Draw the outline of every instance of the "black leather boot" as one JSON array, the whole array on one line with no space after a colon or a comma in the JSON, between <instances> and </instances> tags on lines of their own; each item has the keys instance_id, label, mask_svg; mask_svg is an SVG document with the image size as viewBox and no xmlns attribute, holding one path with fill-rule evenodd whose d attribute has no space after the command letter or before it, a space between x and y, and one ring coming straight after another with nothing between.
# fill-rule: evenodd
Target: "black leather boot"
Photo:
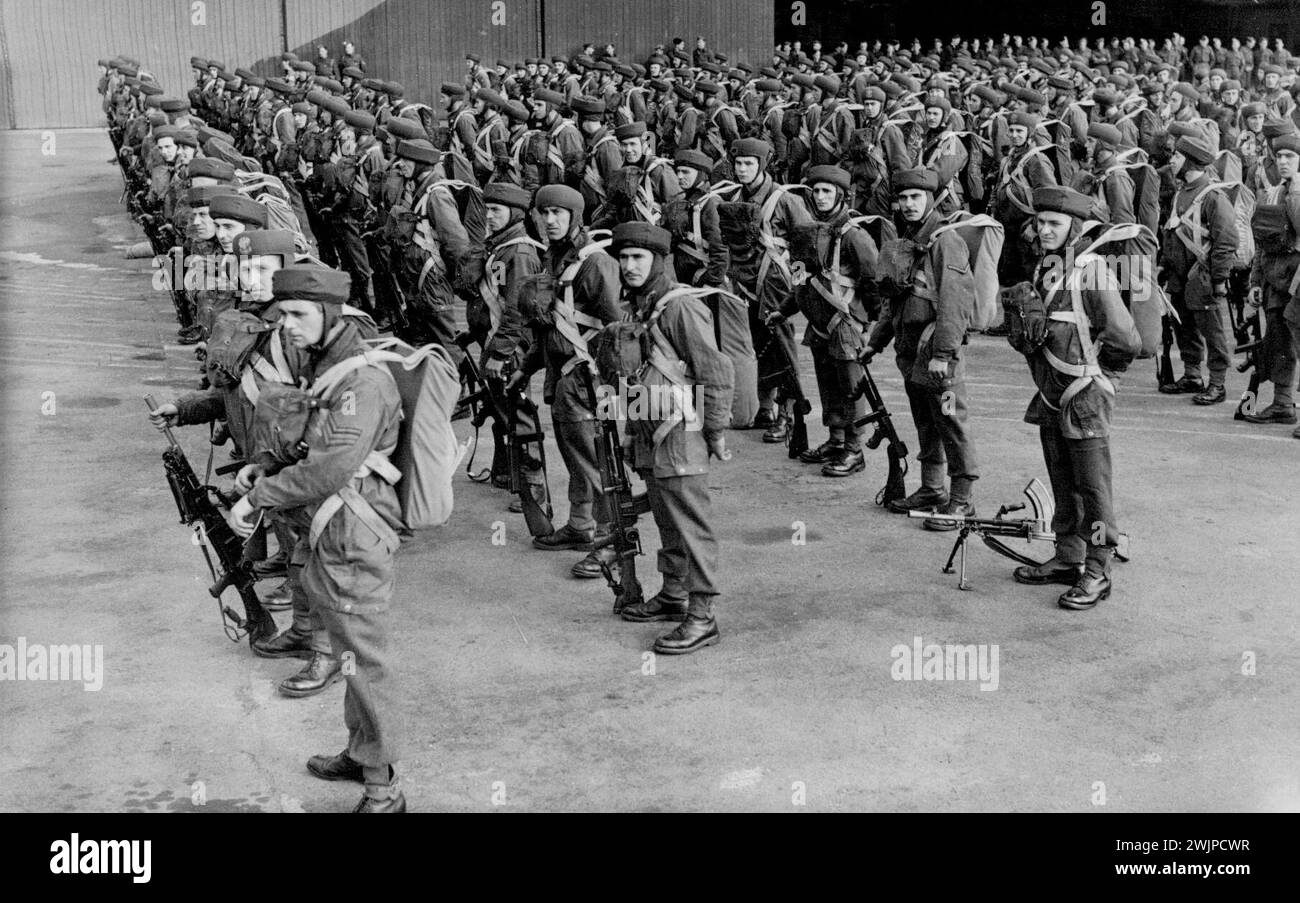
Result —
<instances>
[{"instance_id":1,"label":"black leather boot","mask_svg":"<svg viewBox=\"0 0 1300 903\"><path fill-rule=\"evenodd\" d=\"M951 497L948 503L935 510L937 514L962 516L970 518L976 517L976 511L972 503L968 501L962 501ZM957 530L960 525L952 521L940 520L928 518L922 522L924 529L941 532Z\"/></svg>"},{"instance_id":2,"label":"black leather boot","mask_svg":"<svg viewBox=\"0 0 1300 903\"><path fill-rule=\"evenodd\" d=\"M822 475L828 477L846 477L865 470L865 458L861 449L851 449L844 447L831 459L826 462L820 471Z\"/></svg>"},{"instance_id":3,"label":"black leather boot","mask_svg":"<svg viewBox=\"0 0 1300 903\"><path fill-rule=\"evenodd\" d=\"M252 651L260 657L273 658L293 657L308 660L312 659L313 653L310 643L310 634L300 633L291 628L272 638L260 639L251 644Z\"/></svg>"},{"instance_id":4,"label":"black leather boot","mask_svg":"<svg viewBox=\"0 0 1300 903\"><path fill-rule=\"evenodd\" d=\"M1163 394L1194 394L1202 392L1205 387L1200 379L1185 375L1177 381L1160 386L1157 390Z\"/></svg>"},{"instance_id":5,"label":"black leather boot","mask_svg":"<svg viewBox=\"0 0 1300 903\"><path fill-rule=\"evenodd\" d=\"M1192 400L1194 404L1202 406L1207 406L1224 402L1226 399L1226 390L1224 386L1211 384L1205 391L1194 396Z\"/></svg>"},{"instance_id":6,"label":"black leather boot","mask_svg":"<svg viewBox=\"0 0 1300 903\"><path fill-rule=\"evenodd\" d=\"M536 537L531 541L535 548L551 551L566 550L589 550L594 539L594 531L579 531L566 524L548 536Z\"/></svg>"},{"instance_id":7,"label":"black leather boot","mask_svg":"<svg viewBox=\"0 0 1300 903\"><path fill-rule=\"evenodd\" d=\"M824 464L834 459L845 447L843 442L832 439L828 440L815 448L807 450L799 455L799 460L804 463L815 464Z\"/></svg>"},{"instance_id":8,"label":"black leather boot","mask_svg":"<svg viewBox=\"0 0 1300 903\"><path fill-rule=\"evenodd\" d=\"M668 655L688 654L719 642L721 637L712 611L713 596L694 596L690 601L685 620L674 630L656 640L653 647L655 652Z\"/></svg>"},{"instance_id":9,"label":"black leather boot","mask_svg":"<svg viewBox=\"0 0 1300 903\"><path fill-rule=\"evenodd\" d=\"M777 444L786 442L789 436L791 424L789 419L783 411L778 413L771 426L766 429L762 436L762 442L769 444Z\"/></svg>"},{"instance_id":10,"label":"black leather boot","mask_svg":"<svg viewBox=\"0 0 1300 903\"><path fill-rule=\"evenodd\" d=\"M307 665L299 672L281 682L278 690L284 695L295 698L306 697L320 693L333 684L343 679L340 660L330 655L315 652Z\"/></svg>"},{"instance_id":11,"label":"black leather boot","mask_svg":"<svg viewBox=\"0 0 1300 903\"><path fill-rule=\"evenodd\" d=\"M619 613L623 620L634 622L677 621L684 621L687 615L687 602L683 600L668 599L661 594L656 595L633 606L626 607Z\"/></svg>"},{"instance_id":12,"label":"black leather boot","mask_svg":"<svg viewBox=\"0 0 1300 903\"><path fill-rule=\"evenodd\" d=\"M1083 574L1083 565L1063 562L1054 557L1038 566L1023 565L1014 569L1013 578L1016 582L1031 585L1040 585L1057 583L1073 587Z\"/></svg>"},{"instance_id":13,"label":"black leather boot","mask_svg":"<svg viewBox=\"0 0 1300 903\"><path fill-rule=\"evenodd\" d=\"M572 576L583 579L593 579L603 577L604 571L601 566L602 561L607 566L614 564L616 553L611 545L597 551L593 551L576 563L571 569Z\"/></svg>"},{"instance_id":14,"label":"black leather boot","mask_svg":"<svg viewBox=\"0 0 1300 903\"><path fill-rule=\"evenodd\" d=\"M310 758L306 764L308 771L318 778L333 781L354 781L360 783L364 782L362 765L351 758L346 750L334 756L317 755Z\"/></svg>"},{"instance_id":15,"label":"black leather boot","mask_svg":"<svg viewBox=\"0 0 1300 903\"><path fill-rule=\"evenodd\" d=\"M1109 597L1112 587L1109 571L1110 560L1113 555L1113 549L1107 548L1090 550L1083 574L1076 584L1059 597L1058 603L1061 607L1074 610L1088 610L1095 607L1097 603Z\"/></svg>"}]
</instances>

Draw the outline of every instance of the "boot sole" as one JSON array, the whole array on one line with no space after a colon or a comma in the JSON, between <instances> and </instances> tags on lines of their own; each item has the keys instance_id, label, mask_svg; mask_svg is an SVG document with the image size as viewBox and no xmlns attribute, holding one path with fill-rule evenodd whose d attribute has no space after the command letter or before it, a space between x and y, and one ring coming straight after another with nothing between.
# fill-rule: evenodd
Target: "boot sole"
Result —
<instances>
[{"instance_id":1,"label":"boot sole","mask_svg":"<svg viewBox=\"0 0 1300 903\"><path fill-rule=\"evenodd\" d=\"M341 672L335 674L326 680L322 686L308 690L287 689L282 683L277 690L283 695L292 698L303 698L319 694L327 689L334 684L343 680L343 676Z\"/></svg>"},{"instance_id":2,"label":"boot sole","mask_svg":"<svg viewBox=\"0 0 1300 903\"><path fill-rule=\"evenodd\" d=\"M821 474L826 477L835 478L847 477L865 470L865 463L847 470L841 471L833 471L823 468Z\"/></svg>"},{"instance_id":3,"label":"boot sole","mask_svg":"<svg viewBox=\"0 0 1300 903\"><path fill-rule=\"evenodd\" d=\"M1064 596L1057 600L1060 607L1072 610L1089 610L1095 607L1097 603L1110 597L1111 587L1108 587L1100 593L1095 601L1081 604L1066 600Z\"/></svg>"},{"instance_id":4,"label":"boot sole","mask_svg":"<svg viewBox=\"0 0 1300 903\"><path fill-rule=\"evenodd\" d=\"M656 642L652 650L658 654L671 655L688 654L708 646L716 645L720 640L720 634L715 634L687 647L669 648L660 647Z\"/></svg>"},{"instance_id":5,"label":"boot sole","mask_svg":"<svg viewBox=\"0 0 1300 903\"><path fill-rule=\"evenodd\" d=\"M293 650L278 652L268 652L260 650L256 646L252 647L254 654L260 657L270 659L297 658L310 661L312 654L312 650Z\"/></svg>"},{"instance_id":6,"label":"boot sole","mask_svg":"<svg viewBox=\"0 0 1300 903\"><path fill-rule=\"evenodd\" d=\"M668 622L681 622L685 621L687 616L685 612L675 613L663 613L647 616L630 616L626 609L620 615L621 619L628 622L633 623Z\"/></svg>"},{"instance_id":7,"label":"boot sole","mask_svg":"<svg viewBox=\"0 0 1300 903\"><path fill-rule=\"evenodd\" d=\"M312 775L320 779L330 781L352 781L364 784L364 778L360 770L356 774L340 775L332 775L314 768L312 764L308 761L307 769Z\"/></svg>"},{"instance_id":8,"label":"boot sole","mask_svg":"<svg viewBox=\"0 0 1300 903\"><path fill-rule=\"evenodd\" d=\"M1078 582L1079 574L1077 573L1044 579L1025 579L1021 577L1013 572L1013 580L1018 583L1024 585L1046 585L1057 584L1069 586L1074 586Z\"/></svg>"}]
</instances>

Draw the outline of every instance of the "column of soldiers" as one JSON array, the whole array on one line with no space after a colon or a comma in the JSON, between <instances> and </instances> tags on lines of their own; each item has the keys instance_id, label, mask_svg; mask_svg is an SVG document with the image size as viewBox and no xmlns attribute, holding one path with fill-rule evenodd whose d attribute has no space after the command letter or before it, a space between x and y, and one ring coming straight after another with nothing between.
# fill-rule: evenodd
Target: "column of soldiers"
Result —
<instances>
[{"instance_id":1,"label":"column of soldiers","mask_svg":"<svg viewBox=\"0 0 1300 903\"><path fill-rule=\"evenodd\" d=\"M101 60L101 90L130 208L159 255L177 249L215 273L232 253L252 281L171 285L182 341L208 349L206 394L155 411L159 423L223 422L248 470L239 479L277 534L285 583L270 600L295 612L291 630L254 643L259 654L308 660L281 688L288 696L317 694L340 679L337 643L358 641L332 616L349 587L306 578L322 557L305 539L304 483L280 491L245 425L254 401L211 351L240 316L269 323L253 356L269 366L248 380L309 381L330 356L340 323L359 338L385 333L459 354L472 344L485 374L531 393L537 371L568 477L569 516L535 547L586 552L572 574L595 579L610 572L612 518L600 478L594 347L615 323L637 323L648 351L641 376L696 387L704 401L699 431L668 421L627 426L633 468L645 479L661 539L662 590L623 618L677 623L654 648L681 654L716 642L717 547L704 477L711 457L725 457L724 429L758 430L767 444L790 441L802 346L811 354L827 439L798 457L832 479L863 471L861 369L892 343L917 431L922 484L890 509L974 517L978 469L965 377L975 269L968 244L946 226L973 213L994 217L1005 234L997 269L1006 314L988 330L1025 355L1038 390L1025 417L1038 426L1056 501L1054 559L1014 573L1021 583L1066 583L1062 607L1086 610L1108 595L1115 542L1108 432L1119 376L1145 347L1132 285L1096 250L1115 227L1134 225L1121 248L1143 255L1171 300L1165 323L1182 359L1182 377L1161 379L1160 392L1220 404L1237 344L1251 344L1255 386L1271 383L1272 402L1246 397L1238 409L1251 424L1295 424L1296 347L1300 339L1300 116L1295 62L1280 48L1253 62L1206 40L1188 54L1166 53L1149 41L1074 46L1007 37L920 48L880 42L827 54L784 45L758 66L676 40L632 63L607 45L567 57L488 62L469 52L461 80L442 84L435 102L410 101L403 85L375 78L350 44L337 62L321 47L312 62L285 53L274 77L196 57L187 95L169 96L134 59ZM346 778L361 754L371 802L389 800L377 752L364 744L318 768ZM389 399L379 389L367 453L384 445ZM349 727L364 734L368 688L360 687ZM367 592L382 612L392 581ZM1054 260L1081 258L1064 282ZM493 484L509 482L497 454ZM806 318L801 343L790 319Z\"/></svg>"}]
</instances>

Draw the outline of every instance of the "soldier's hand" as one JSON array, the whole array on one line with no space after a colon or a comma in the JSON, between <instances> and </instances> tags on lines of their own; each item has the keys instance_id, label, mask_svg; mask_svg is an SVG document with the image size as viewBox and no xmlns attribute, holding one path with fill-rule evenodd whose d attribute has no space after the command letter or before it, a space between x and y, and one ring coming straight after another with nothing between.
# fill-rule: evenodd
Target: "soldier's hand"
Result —
<instances>
[{"instance_id":1,"label":"soldier's hand","mask_svg":"<svg viewBox=\"0 0 1300 903\"><path fill-rule=\"evenodd\" d=\"M1248 291L1247 302L1252 308L1259 308L1262 304L1262 288L1259 286L1251 286Z\"/></svg>"},{"instance_id":2,"label":"soldier's hand","mask_svg":"<svg viewBox=\"0 0 1300 903\"><path fill-rule=\"evenodd\" d=\"M236 534L245 539L252 535L256 527L255 510L246 496L240 498L231 509L230 516L230 525Z\"/></svg>"},{"instance_id":3,"label":"soldier's hand","mask_svg":"<svg viewBox=\"0 0 1300 903\"><path fill-rule=\"evenodd\" d=\"M150 412L149 417L152 424L161 432L166 428L178 426L178 406L172 403L165 403Z\"/></svg>"},{"instance_id":4,"label":"soldier's hand","mask_svg":"<svg viewBox=\"0 0 1300 903\"><path fill-rule=\"evenodd\" d=\"M250 492L257 479L264 474L264 470L259 465L253 464L247 464L239 470L235 478L234 485L236 492L242 496Z\"/></svg>"},{"instance_id":5,"label":"soldier's hand","mask_svg":"<svg viewBox=\"0 0 1300 903\"><path fill-rule=\"evenodd\" d=\"M928 371L931 375L946 376L948 368L948 362L937 358L932 358L928 364Z\"/></svg>"},{"instance_id":6,"label":"soldier's hand","mask_svg":"<svg viewBox=\"0 0 1300 903\"><path fill-rule=\"evenodd\" d=\"M859 359L863 366L869 365L877 353L876 349L868 346L863 351Z\"/></svg>"},{"instance_id":7,"label":"soldier's hand","mask_svg":"<svg viewBox=\"0 0 1300 903\"><path fill-rule=\"evenodd\" d=\"M764 324L770 328L778 326L784 322L786 318L779 310L774 310L765 315L764 320Z\"/></svg>"},{"instance_id":8,"label":"soldier's hand","mask_svg":"<svg viewBox=\"0 0 1300 903\"><path fill-rule=\"evenodd\" d=\"M720 433L707 439L710 457L715 457L722 461L729 461L732 457L730 452L725 448L725 434Z\"/></svg>"},{"instance_id":9,"label":"soldier's hand","mask_svg":"<svg viewBox=\"0 0 1300 903\"><path fill-rule=\"evenodd\" d=\"M503 360L489 356L484 368L485 375L491 379L498 380L503 378L504 367L506 362Z\"/></svg>"}]
</instances>

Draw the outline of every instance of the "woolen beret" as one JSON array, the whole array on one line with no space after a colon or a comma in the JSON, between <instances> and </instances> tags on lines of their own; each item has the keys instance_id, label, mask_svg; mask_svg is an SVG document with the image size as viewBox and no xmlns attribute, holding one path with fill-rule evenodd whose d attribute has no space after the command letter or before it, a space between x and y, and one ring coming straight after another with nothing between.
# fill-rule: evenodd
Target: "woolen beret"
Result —
<instances>
[{"instance_id":1,"label":"woolen beret","mask_svg":"<svg viewBox=\"0 0 1300 903\"><path fill-rule=\"evenodd\" d=\"M189 146L197 150L199 145L196 133L190 129L183 129L178 131L174 139L177 145Z\"/></svg>"},{"instance_id":2,"label":"woolen beret","mask_svg":"<svg viewBox=\"0 0 1300 903\"><path fill-rule=\"evenodd\" d=\"M585 208L585 201L580 193L567 185L559 184L550 184L537 189L533 201L533 208L540 210L547 207L555 207L570 210L576 218L581 216Z\"/></svg>"},{"instance_id":3,"label":"woolen beret","mask_svg":"<svg viewBox=\"0 0 1300 903\"><path fill-rule=\"evenodd\" d=\"M466 88L463 84L443 82L440 87L440 92L449 97L459 97L464 95L468 92Z\"/></svg>"},{"instance_id":4,"label":"woolen beret","mask_svg":"<svg viewBox=\"0 0 1300 903\"><path fill-rule=\"evenodd\" d=\"M1004 101L1004 97L999 92L987 85L978 85L970 92L992 106L1000 106Z\"/></svg>"},{"instance_id":5,"label":"woolen beret","mask_svg":"<svg viewBox=\"0 0 1300 903\"><path fill-rule=\"evenodd\" d=\"M1089 125L1087 132L1088 137L1094 138L1100 143L1113 147L1118 146L1122 139L1119 129L1114 125L1107 123L1094 123Z\"/></svg>"},{"instance_id":6,"label":"woolen beret","mask_svg":"<svg viewBox=\"0 0 1300 903\"><path fill-rule=\"evenodd\" d=\"M1264 137L1270 141L1274 139L1291 133L1295 131L1294 125L1289 120L1273 120L1264 122L1261 128L1261 132Z\"/></svg>"},{"instance_id":7,"label":"woolen beret","mask_svg":"<svg viewBox=\"0 0 1300 903\"><path fill-rule=\"evenodd\" d=\"M1007 118L1008 126L1023 126L1032 131L1037 127L1040 118L1034 114L1022 111L1017 111L1010 114Z\"/></svg>"},{"instance_id":8,"label":"woolen beret","mask_svg":"<svg viewBox=\"0 0 1300 903\"><path fill-rule=\"evenodd\" d=\"M951 104L946 98L941 97L934 99L927 99L924 103L925 109L934 108L938 108L943 110L945 114L950 113L952 109Z\"/></svg>"},{"instance_id":9,"label":"woolen beret","mask_svg":"<svg viewBox=\"0 0 1300 903\"><path fill-rule=\"evenodd\" d=\"M210 207L210 214L213 219L222 219L238 221L259 229L265 229L268 219L268 211L265 206L249 198L237 194L235 195L221 195L213 198Z\"/></svg>"},{"instance_id":10,"label":"woolen beret","mask_svg":"<svg viewBox=\"0 0 1300 903\"><path fill-rule=\"evenodd\" d=\"M870 85L861 92L861 98L862 102L874 100L883 104L886 100L886 92L880 85Z\"/></svg>"},{"instance_id":11,"label":"woolen beret","mask_svg":"<svg viewBox=\"0 0 1300 903\"><path fill-rule=\"evenodd\" d=\"M153 97L157 98L156 104L161 110L161 105L164 99L164 89L157 85L149 83L141 83L137 82L138 88L138 93L148 98Z\"/></svg>"},{"instance_id":12,"label":"woolen beret","mask_svg":"<svg viewBox=\"0 0 1300 903\"><path fill-rule=\"evenodd\" d=\"M180 128L173 125L166 125L157 127L152 130L152 136L155 142L165 139L170 139L174 141L180 132Z\"/></svg>"},{"instance_id":13,"label":"woolen beret","mask_svg":"<svg viewBox=\"0 0 1300 903\"><path fill-rule=\"evenodd\" d=\"M291 262L296 252L295 234L288 230L249 229L236 237L233 245L235 253L244 256L278 255Z\"/></svg>"},{"instance_id":14,"label":"woolen beret","mask_svg":"<svg viewBox=\"0 0 1300 903\"><path fill-rule=\"evenodd\" d=\"M241 79L246 79L253 76L255 74L249 69L242 67L236 69L234 74Z\"/></svg>"},{"instance_id":15,"label":"woolen beret","mask_svg":"<svg viewBox=\"0 0 1300 903\"><path fill-rule=\"evenodd\" d=\"M1281 135L1271 140L1270 144L1275 154L1280 151L1287 150L1300 155L1300 134L1293 132L1287 134Z\"/></svg>"},{"instance_id":16,"label":"woolen beret","mask_svg":"<svg viewBox=\"0 0 1300 903\"><path fill-rule=\"evenodd\" d=\"M295 88L283 79L274 77L266 79L265 87L277 93L284 94L289 94L294 92Z\"/></svg>"},{"instance_id":17,"label":"woolen beret","mask_svg":"<svg viewBox=\"0 0 1300 903\"><path fill-rule=\"evenodd\" d=\"M319 77L315 79L314 83L317 88L322 88L333 93L342 93L345 89L343 85L335 79L323 77Z\"/></svg>"},{"instance_id":18,"label":"woolen beret","mask_svg":"<svg viewBox=\"0 0 1300 903\"><path fill-rule=\"evenodd\" d=\"M400 139L422 139L428 137L422 125L414 120L398 116L394 116L389 118L385 126L389 134Z\"/></svg>"},{"instance_id":19,"label":"woolen beret","mask_svg":"<svg viewBox=\"0 0 1300 903\"><path fill-rule=\"evenodd\" d=\"M600 99L584 96L577 96L569 104L575 112L582 116L603 116L606 110L604 101Z\"/></svg>"},{"instance_id":20,"label":"woolen beret","mask_svg":"<svg viewBox=\"0 0 1300 903\"><path fill-rule=\"evenodd\" d=\"M567 107L567 100L564 95L549 89L543 88L538 88L533 91L532 96L532 100L543 102L557 108L562 108Z\"/></svg>"},{"instance_id":21,"label":"woolen beret","mask_svg":"<svg viewBox=\"0 0 1300 903\"><path fill-rule=\"evenodd\" d=\"M691 149L683 149L676 152L674 158L674 164L692 167L707 176L711 175L715 162L706 154L700 151Z\"/></svg>"},{"instance_id":22,"label":"woolen beret","mask_svg":"<svg viewBox=\"0 0 1300 903\"><path fill-rule=\"evenodd\" d=\"M390 97L397 98L403 97L405 93L405 89L403 85L394 81L385 82L383 89Z\"/></svg>"},{"instance_id":23,"label":"woolen beret","mask_svg":"<svg viewBox=\"0 0 1300 903\"><path fill-rule=\"evenodd\" d=\"M490 182L483 189L483 202L510 207L526 211L532 206L532 193L526 189L510 183Z\"/></svg>"},{"instance_id":24,"label":"woolen beret","mask_svg":"<svg viewBox=\"0 0 1300 903\"><path fill-rule=\"evenodd\" d=\"M809 168L803 179L804 184L811 186L820 183L829 183L847 192L850 184L850 175L848 171L836 165L819 165Z\"/></svg>"},{"instance_id":25,"label":"woolen beret","mask_svg":"<svg viewBox=\"0 0 1300 903\"><path fill-rule=\"evenodd\" d=\"M215 179L222 182L231 182L235 175L235 169L233 165L225 161L210 157L202 157L194 160L189 164L188 171L191 178L201 177Z\"/></svg>"},{"instance_id":26,"label":"woolen beret","mask_svg":"<svg viewBox=\"0 0 1300 903\"><path fill-rule=\"evenodd\" d=\"M272 279L272 294L277 301L300 300L323 304L342 305L349 299L351 291L351 277L345 272L311 264L291 264L274 273Z\"/></svg>"},{"instance_id":27,"label":"woolen beret","mask_svg":"<svg viewBox=\"0 0 1300 903\"><path fill-rule=\"evenodd\" d=\"M1032 190L1032 206L1036 212L1056 212L1083 219L1089 218L1093 202L1091 198L1070 188L1062 186L1045 186Z\"/></svg>"},{"instance_id":28,"label":"woolen beret","mask_svg":"<svg viewBox=\"0 0 1300 903\"><path fill-rule=\"evenodd\" d=\"M351 111L351 107L346 101L339 97L328 97L320 106L336 117L340 117Z\"/></svg>"},{"instance_id":29,"label":"woolen beret","mask_svg":"<svg viewBox=\"0 0 1300 903\"><path fill-rule=\"evenodd\" d=\"M626 248L638 248L648 250L659 256L665 256L671 251L671 232L646 222L631 221L619 224L614 228L610 250L614 255Z\"/></svg>"},{"instance_id":30,"label":"woolen beret","mask_svg":"<svg viewBox=\"0 0 1300 903\"><path fill-rule=\"evenodd\" d=\"M440 152L429 140L418 139L404 139L398 141L395 150L396 155L401 158L431 165L437 164L442 156Z\"/></svg>"},{"instance_id":31,"label":"woolen beret","mask_svg":"<svg viewBox=\"0 0 1300 903\"><path fill-rule=\"evenodd\" d=\"M696 83L695 90L702 93L710 95L715 95L719 94L721 90L721 86L715 82L702 80Z\"/></svg>"},{"instance_id":32,"label":"woolen beret","mask_svg":"<svg viewBox=\"0 0 1300 903\"><path fill-rule=\"evenodd\" d=\"M343 116L344 122L348 125L357 130L364 132L370 132L374 130L376 124L376 120L373 114L363 110L349 110Z\"/></svg>"},{"instance_id":33,"label":"woolen beret","mask_svg":"<svg viewBox=\"0 0 1300 903\"><path fill-rule=\"evenodd\" d=\"M355 79L364 79L364 72L360 69L354 66L350 66L342 69L340 74L345 77L349 77Z\"/></svg>"},{"instance_id":34,"label":"woolen beret","mask_svg":"<svg viewBox=\"0 0 1300 903\"><path fill-rule=\"evenodd\" d=\"M918 167L901 171L894 174L891 179L891 188L896 194L908 190L924 190L932 193L938 190L938 175L930 169Z\"/></svg>"},{"instance_id":35,"label":"woolen beret","mask_svg":"<svg viewBox=\"0 0 1300 903\"><path fill-rule=\"evenodd\" d=\"M814 80L814 85L829 94L833 95L839 92L841 82L837 77L830 75L818 75Z\"/></svg>"},{"instance_id":36,"label":"woolen beret","mask_svg":"<svg viewBox=\"0 0 1300 903\"><path fill-rule=\"evenodd\" d=\"M170 113L181 113L190 110L190 105L188 101L184 99L171 97L163 97L159 103L160 108L165 112Z\"/></svg>"},{"instance_id":37,"label":"woolen beret","mask_svg":"<svg viewBox=\"0 0 1300 903\"><path fill-rule=\"evenodd\" d=\"M1182 95L1190 101L1194 103L1199 102L1200 98L1199 92L1191 85L1186 83L1180 82L1173 87L1173 92Z\"/></svg>"},{"instance_id":38,"label":"woolen beret","mask_svg":"<svg viewBox=\"0 0 1300 903\"><path fill-rule=\"evenodd\" d=\"M194 186L187 190L186 202L190 208L209 207L213 199L222 194L234 194L236 189L226 184L210 185Z\"/></svg>"},{"instance_id":39,"label":"woolen beret","mask_svg":"<svg viewBox=\"0 0 1300 903\"><path fill-rule=\"evenodd\" d=\"M305 101L300 101L292 105L291 109L293 113L298 114L298 113L310 116L314 113L314 108L312 104Z\"/></svg>"},{"instance_id":40,"label":"woolen beret","mask_svg":"<svg viewBox=\"0 0 1300 903\"><path fill-rule=\"evenodd\" d=\"M743 138L732 141L729 151L731 157L753 157L759 159L760 163L766 162L771 157L772 147L768 142L758 138Z\"/></svg>"},{"instance_id":41,"label":"woolen beret","mask_svg":"<svg viewBox=\"0 0 1300 903\"><path fill-rule=\"evenodd\" d=\"M306 93L306 102L319 106L324 106L331 96L323 90L314 89Z\"/></svg>"},{"instance_id":42,"label":"woolen beret","mask_svg":"<svg viewBox=\"0 0 1300 903\"><path fill-rule=\"evenodd\" d=\"M1180 137L1176 140L1174 149L1195 163L1203 166L1212 163L1215 157L1215 152L1200 135Z\"/></svg>"},{"instance_id":43,"label":"woolen beret","mask_svg":"<svg viewBox=\"0 0 1300 903\"><path fill-rule=\"evenodd\" d=\"M615 138L620 141L627 139L640 137L646 134L647 129L646 122L638 121L616 127L615 132Z\"/></svg>"},{"instance_id":44,"label":"woolen beret","mask_svg":"<svg viewBox=\"0 0 1300 903\"><path fill-rule=\"evenodd\" d=\"M815 77L805 73L795 73L791 79L792 83L802 88L812 88L816 86L816 81Z\"/></svg>"}]
</instances>

